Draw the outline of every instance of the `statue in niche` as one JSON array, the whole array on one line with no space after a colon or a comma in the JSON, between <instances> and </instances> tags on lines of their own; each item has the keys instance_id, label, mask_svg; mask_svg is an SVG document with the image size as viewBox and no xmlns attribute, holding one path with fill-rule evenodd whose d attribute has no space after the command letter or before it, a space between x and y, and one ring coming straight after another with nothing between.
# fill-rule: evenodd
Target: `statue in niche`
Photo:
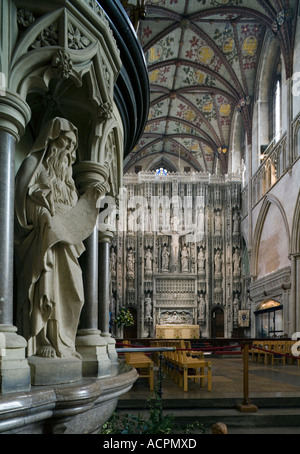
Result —
<instances>
[{"instance_id":1,"label":"statue in niche","mask_svg":"<svg viewBox=\"0 0 300 454\"><path fill-rule=\"evenodd\" d=\"M146 232L151 232L152 230L152 222L151 209L150 211L149 207L146 215L145 224L146 228Z\"/></svg>"},{"instance_id":2,"label":"statue in niche","mask_svg":"<svg viewBox=\"0 0 300 454\"><path fill-rule=\"evenodd\" d=\"M134 275L134 267L135 261L133 251L131 248L128 252L127 257L127 271L129 275Z\"/></svg>"},{"instance_id":3,"label":"statue in niche","mask_svg":"<svg viewBox=\"0 0 300 454\"><path fill-rule=\"evenodd\" d=\"M201 246L198 255L198 271L200 272L204 272L205 270L205 255L204 251L202 247Z\"/></svg>"},{"instance_id":4,"label":"statue in niche","mask_svg":"<svg viewBox=\"0 0 300 454\"><path fill-rule=\"evenodd\" d=\"M239 231L239 216L237 211L236 210L233 216L233 233L238 233Z\"/></svg>"},{"instance_id":5,"label":"statue in niche","mask_svg":"<svg viewBox=\"0 0 300 454\"><path fill-rule=\"evenodd\" d=\"M75 348L75 339L81 311L84 301L82 274L78 259L85 249L82 241L90 235L96 223L98 212L96 205L97 199L108 191L106 184L95 183L79 198L72 175L72 165L75 161L78 142L77 130L68 120L56 117L45 125L37 139L29 155L23 162L16 177L16 199L15 208L16 212L15 235L16 261L18 285L17 326L27 340L30 353L47 358L80 357Z\"/></svg>"},{"instance_id":6,"label":"statue in niche","mask_svg":"<svg viewBox=\"0 0 300 454\"><path fill-rule=\"evenodd\" d=\"M166 245L164 245L162 253L162 271L168 271L169 269L169 256L170 254L168 250Z\"/></svg>"},{"instance_id":7,"label":"statue in niche","mask_svg":"<svg viewBox=\"0 0 300 454\"><path fill-rule=\"evenodd\" d=\"M219 249L216 251L215 258L215 272L216 274L220 274L222 271L222 257L221 252Z\"/></svg>"},{"instance_id":8,"label":"statue in niche","mask_svg":"<svg viewBox=\"0 0 300 454\"><path fill-rule=\"evenodd\" d=\"M219 211L218 210L215 214L215 234L220 235L221 233L222 228L222 224L221 215Z\"/></svg>"},{"instance_id":9,"label":"statue in niche","mask_svg":"<svg viewBox=\"0 0 300 454\"><path fill-rule=\"evenodd\" d=\"M236 248L234 253L233 256L233 270L234 274L239 274L240 272L240 257L238 248Z\"/></svg>"},{"instance_id":10,"label":"statue in niche","mask_svg":"<svg viewBox=\"0 0 300 454\"><path fill-rule=\"evenodd\" d=\"M110 258L110 271L112 276L115 276L116 274L116 265L117 257L115 253L114 248L111 249Z\"/></svg>"},{"instance_id":11,"label":"statue in niche","mask_svg":"<svg viewBox=\"0 0 300 454\"><path fill-rule=\"evenodd\" d=\"M197 222L197 229L200 234L203 234L204 232L204 208L200 207L198 211Z\"/></svg>"},{"instance_id":12,"label":"statue in niche","mask_svg":"<svg viewBox=\"0 0 300 454\"><path fill-rule=\"evenodd\" d=\"M199 298L198 305L198 320L204 320L206 315L206 304L204 296L201 294Z\"/></svg>"},{"instance_id":13,"label":"statue in niche","mask_svg":"<svg viewBox=\"0 0 300 454\"><path fill-rule=\"evenodd\" d=\"M181 254L181 268L182 272L188 272L189 270L189 260L188 251L186 245L184 245Z\"/></svg>"},{"instance_id":14,"label":"statue in niche","mask_svg":"<svg viewBox=\"0 0 300 454\"><path fill-rule=\"evenodd\" d=\"M113 294L112 293L110 300L109 310L110 314L110 319L112 323L115 319L116 313L116 301Z\"/></svg>"},{"instance_id":15,"label":"statue in niche","mask_svg":"<svg viewBox=\"0 0 300 454\"><path fill-rule=\"evenodd\" d=\"M127 221L128 232L132 233L134 230L134 216L132 212L130 211L129 215L128 216L128 223Z\"/></svg>"},{"instance_id":16,"label":"statue in niche","mask_svg":"<svg viewBox=\"0 0 300 454\"><path fill-rule=\"evenodd\" d=\"M145 255L145 270L146 274L152 274L152 268L153 256L151 252L150 248L149 246Z\"/></svg>"},{"instance_id":17,"label":"statue in niche","mask_svg":"<svg viewBox=\"0 0 300 454\"><path fill-rule=\"evenodd\" d=\"M148 320L152 320L152 301L150 296L148 293L148 295L145 299L145 319Z\"/></svg>"},{"instance_id":18,"label":"statue in niche","mask_svg":"<svg viewBox=\"0 0 300 454\"><path fill-rule=\"evenodd\" d=\"M238 319L239 303L239 299L237 295L236 295L233 302L233 317L235 321Z\"/></svg>"}]
</instances>

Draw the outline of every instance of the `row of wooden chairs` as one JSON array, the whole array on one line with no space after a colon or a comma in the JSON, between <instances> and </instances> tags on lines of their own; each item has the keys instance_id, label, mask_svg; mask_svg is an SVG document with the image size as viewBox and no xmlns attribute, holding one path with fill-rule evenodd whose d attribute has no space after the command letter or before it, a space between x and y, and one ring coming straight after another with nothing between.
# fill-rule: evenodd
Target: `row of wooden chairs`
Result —
<instances>
[{"instance_id":1,"label":"row of wooden chairs","mask_svg":"<svg viewBox=\"0 0 300 454\"><path fill-rule=\"evenodd\" d=\"M140 378L147 378L148 380L150 392L154 390L154 364L151 358L144 353L136 351L138 352L125 352L125 360L126 364L136 368ZM124 340L123 345L124 348L131 346L131 342Z\"/></svg>"},{"instance_id":2,"label":"row of wooden chairs","mask_svg":"<svg viewBox=\"0 0 300 454\"><path fill-rule=\"evenodd\" d=\"M290 364L295 364L300 365L300 357L296 357L292 355L292 347L295 341L287 340L267 340L265 341L257 341L253 342L252 347L249 352L251 358L253 362L268 364L282 363L283 365Z\"/></svg>"},{"instance_id":3,"label":"row of wooden chairs","mask_svg":"<svg viewBox=\"0 0 300 454\"><path fill-rule=\"evenodd\" d=\"M172 347L176 350L163 353L164 360L162 366L164 371L186 392L188 391L188 381L192 380L196 382L199 380L201 388L205 386L205 380L206 378L208 391L212 391L212 383L211 362L204 359L204 355L203 352L196 351L192 351L190 343L183 340L163 340L159 341L155 341L155 345L151 344L157 347Z\"/></svg>"}]
</instances>

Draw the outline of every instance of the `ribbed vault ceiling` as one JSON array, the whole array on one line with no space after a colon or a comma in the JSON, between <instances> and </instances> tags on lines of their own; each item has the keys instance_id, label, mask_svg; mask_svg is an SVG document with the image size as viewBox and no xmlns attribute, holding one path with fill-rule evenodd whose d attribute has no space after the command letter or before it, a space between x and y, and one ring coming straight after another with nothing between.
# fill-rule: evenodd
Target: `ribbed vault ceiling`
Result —
<instances>
[{"instance_id":1,"label":"ribbed vault ceiling","mask_svg":"<svg viewBox=\"0 0 300 454\"><path fill-rule=\"evenodd\" d=\"M251 129L257 70L265 34L269 29L278 40L285 58L285 65L288 76L292 66L292 26L296 3L278 0L267 1L263 0L146 0L146 18L139 25L138 36L144 51L149 74L150 86L150 109L147 125L137 145L125 159L125 171L134 165L138 165L141 159L150 156L171 159L179 156L194 170L215 173L217 159L223 174L228 173L228 161L231 147L233 119L235 115L241 115L242 119L241 123L246 139L250 144L252 133Z\"/></svg>"}]
</instances>

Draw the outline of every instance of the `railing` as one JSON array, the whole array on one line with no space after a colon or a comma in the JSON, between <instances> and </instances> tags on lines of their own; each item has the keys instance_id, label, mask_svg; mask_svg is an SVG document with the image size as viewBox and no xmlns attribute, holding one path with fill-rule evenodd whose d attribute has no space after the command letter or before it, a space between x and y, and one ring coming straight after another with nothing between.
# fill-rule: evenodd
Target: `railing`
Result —
<instances>
[{"instance_id":1,"label":"railing","mask_svg":"<svg viewBox=\"0 0 300 454\"><path fill-rule=\"evenodd\" d=\"M252 179L252 207L256 205L271 188L285 173L288 169L290 165L288 154L287 141L287 136L286 134L275 144L272 142L263 155L263 159L259 168L253 176Z\"/></svg>"},{"instance_id":2,"label":"railing","mask_svg":"<svg viewBox=\"0 0 300 454\"><path fill-rule=\"evenodd\" d=\"M284 174L290 170L292 166L300 156L300 114L292 124L291 144L288 144L288 135L285 133L278 142L272 141L262 155L262 160L258 169L252 178L252 209ZM246 216L248 208L248 188L245 188L243 192L243 215Z\"/></svg>"}]
</instances>

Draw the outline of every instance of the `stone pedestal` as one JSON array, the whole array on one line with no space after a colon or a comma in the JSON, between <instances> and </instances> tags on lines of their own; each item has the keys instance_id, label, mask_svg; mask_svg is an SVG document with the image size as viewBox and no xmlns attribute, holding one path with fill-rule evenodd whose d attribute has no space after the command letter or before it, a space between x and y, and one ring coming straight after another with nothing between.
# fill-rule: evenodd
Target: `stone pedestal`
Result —
<instances>
[{"instance_id":1,"label":"stone pedestal","mask_svg":"<svg viewBox=\"0 0 300 454\"><path fill-rule=\"evenodd\" d=\"M0 394L10 393L11 392L26 391L30 389L30 369L26 358L25 357L25 351L27 343L23 337L16 334L17 328L11 325L0 325Z\"/></svg>"},{"instance_id":2,"label":"stone pedestal","mask_svg":"<svg viewBox=\"0 0 300 454\"><path fill-rule=\"evenodd\" d=\"M117 376L104 378L84 378L77 382L59 385L32 387L30 391L15 394L11 393L0 397L0 434L8 434L13 435L24 434L96 434L100 432L102 426L110 417L116 408L119 396L128 392L138 377L137 369L121 364Z\"/></svg>"},{"instance_id":3,"label":"stone pedestal","mask_svg":"<svg viewBox=\"0 0 300 454\"><path fill-rule=\"evenodd\" d=\"M91 329L83 329L78 331L78 334L76 340L76 349L82 357L82 375L85 377L103 377L111 375L111 362L108 355L108 348L106 339L100 336L100 331Z\"/></svg>"},{"instance_id":4,"label":"stone pedestal","mask_svg":"<svg viewBox=\"0 0 300 454\"><path fill-rule=\"evenodd\" d=\"M103 337L107 343L107 350L109 358L111 362L112 372L114 375L115 371L115 366L119 365L118 364L118 355L116 351L116 342L114 338L112 338L110 334L107 336L104 335L100 337Z\"/></svg>"},{"instance_id":5,"label":"stone pedestal","mask_svg":"<svg viewBox=\"0 0 300 454\"><path fill-rule=\"evenodd\" d=\"M27 359L31 370L31 381L32 385L41 386L46 386L64 384L78 381L82 379L82 364L80 359L74 358L44 358L36 356L32 356Z\"/></svg>"}]
</instances>

